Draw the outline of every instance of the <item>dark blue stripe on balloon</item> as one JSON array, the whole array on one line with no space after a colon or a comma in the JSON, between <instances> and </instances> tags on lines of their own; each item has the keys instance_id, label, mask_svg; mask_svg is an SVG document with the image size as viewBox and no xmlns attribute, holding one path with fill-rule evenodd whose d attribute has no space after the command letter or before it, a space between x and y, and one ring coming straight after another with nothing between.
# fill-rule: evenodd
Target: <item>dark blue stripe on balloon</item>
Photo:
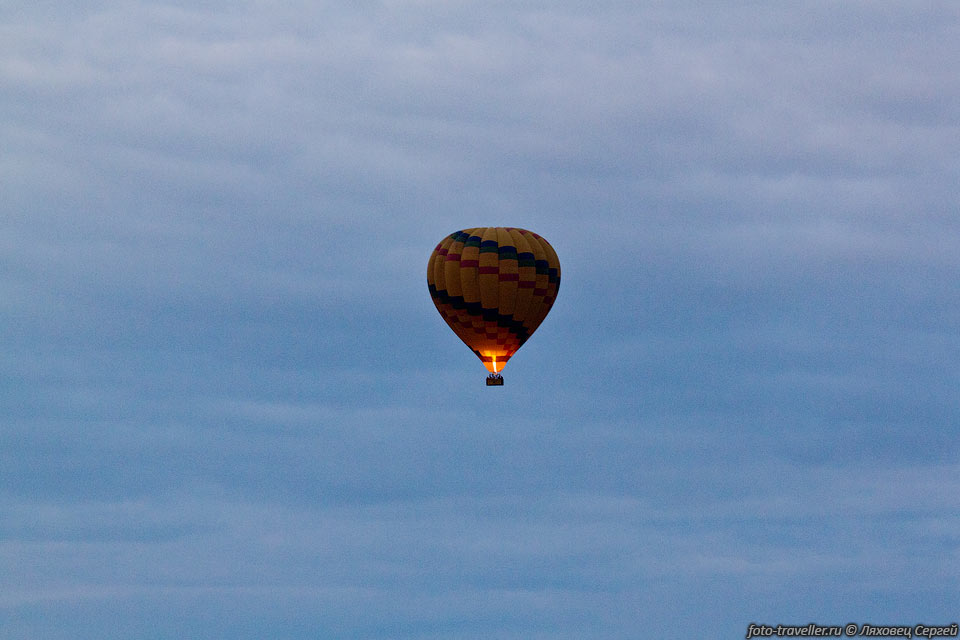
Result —
<instances>
[{"instance_id":1,"label":"dark blue stripe on balloon","mask_svg":"<svg viewBox=\"0 0 960 640\"><path fill-rule=\"evenodd\" d=\"M466 303L462 296L451 296L444 290L438 290L435 285L427 285L432 298L441 304L447 304L458 310L465 309L471 317L480 317L485 321L494 322L500 327L504 327L514 334L521 346L530 336L522 322L514 320L512 315L499 314L496 309L483 309L480 303Z\"/></svg>"}]
</instances>

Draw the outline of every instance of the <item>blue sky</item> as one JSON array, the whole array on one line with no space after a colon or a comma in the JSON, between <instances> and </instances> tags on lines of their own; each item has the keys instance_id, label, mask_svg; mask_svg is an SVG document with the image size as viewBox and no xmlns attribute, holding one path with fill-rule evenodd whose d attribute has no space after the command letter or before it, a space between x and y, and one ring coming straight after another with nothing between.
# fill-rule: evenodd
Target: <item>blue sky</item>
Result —
<instances>
[{"instance_id":1,"label":"blue sky","mask_svg":"<svg viewBox=\"0 0 960 640\"><path fill-rule=\"evenodd\" d=\"M960 582L960 334L958 185L960 181L960 9L951 2L444 2L92 1L70 8L34 1L4 3L0 20L0 636L13 639L226 638L559 638L743 637L748 624L955 623ZM542 233L559 252L564 282L548 319L505 369L505 387L485 388L483 366L444 324L426 292L426 262L437 241L458 228L513 225Z\"/></svg>"}]
</instances>

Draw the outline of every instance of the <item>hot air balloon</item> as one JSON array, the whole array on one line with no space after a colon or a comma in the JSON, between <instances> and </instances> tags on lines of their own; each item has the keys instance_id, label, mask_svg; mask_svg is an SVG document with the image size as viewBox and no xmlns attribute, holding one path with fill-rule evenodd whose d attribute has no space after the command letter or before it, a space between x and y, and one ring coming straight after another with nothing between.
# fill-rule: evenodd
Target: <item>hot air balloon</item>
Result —
<instances>
[{"instance_id":1,"label":"hot air balloon","mask_svg":"<svg viewBox=\"0 0 960 640\"><path fill-rule=\"evenodd\" d=\"M429 292L439 312L449 326L483 363L490 373L485 383L489 386L504 384L500 372L508 361L540 325L554 303L560 283L560 267L556 252L544 238L530 231L509 227L481 227L461 230L449 235L436 246L428 262L427 277Z\"/></svg>"}]
</instances>

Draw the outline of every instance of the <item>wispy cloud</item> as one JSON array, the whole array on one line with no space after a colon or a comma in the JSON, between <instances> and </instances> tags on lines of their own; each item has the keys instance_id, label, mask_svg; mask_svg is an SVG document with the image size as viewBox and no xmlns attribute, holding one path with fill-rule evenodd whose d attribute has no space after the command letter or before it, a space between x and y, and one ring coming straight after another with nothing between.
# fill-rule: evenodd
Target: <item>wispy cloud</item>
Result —
<instances>
[{"instance_id":1,"label":"wispy cloud","mask_svg":"<svg viewBox=\"0 0 960 640\"><path fill-rule=\"evenodd\" d=\"M744 631L747 622L933 621L953 614L958 556L957 503L957 220L958 12L946 3L812 3L791 7L745 3L454 3L386 1L353 3L93 2L77 8L19 2L0 10L0 604L0 636L41 638L178 637L182 636L601 638ZM486 390L472 356L436 317L423 280L429 251L448 232L478 224L513 224L543 233L560 252L564 282L552 314L506 371L507 386Z\"/></svg>"}]
</instances>

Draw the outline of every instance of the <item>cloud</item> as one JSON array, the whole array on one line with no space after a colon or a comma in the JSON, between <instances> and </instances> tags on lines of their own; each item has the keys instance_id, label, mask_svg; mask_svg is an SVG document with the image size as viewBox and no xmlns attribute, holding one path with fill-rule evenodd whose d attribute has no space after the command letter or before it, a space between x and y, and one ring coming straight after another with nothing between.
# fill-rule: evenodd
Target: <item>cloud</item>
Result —
<instances>
[{"instance_id":1,"label":"cloud","mask_svg":"<svg viewBox=\"0 0 960 640\"><path fill-rule=\"evenodd\" d=\"M768 601L783 606L798 594L785 586L792 581L830 581L843 574L844 594L868 588L894 594L918 570L949 584L950 568L923 551L943 536L952 539L956 523L942 514L956 507L955 466L937 465L914 470L834 471L811 476L805 468L780 466L778 480L769 465L758 464L735 481L732 494L691 477L678 495L693 493L705 499L701 504L663 501L652 487L639 496L546 492L536 503L517 495L420 498L364 505L355 503L288 506L232 500L216 490L138 502L56 505L6 504L5 561L40 584L55 570L61 586L50 591L30 582L5 590L4 605L26 611L45 602L56 612L91 601L135 611L194 599L201 607L184 609L186 620L237 599L250 602L240 617L257 630L278 617L298 616L308 628L354 628L349 615L377 609L358 624L372 634L412 627L443 629L457 624L509 632L546 628L563 638L568 625L603 621L602 602L619 609L635 598L651 600L667 611L684 609L670 600L687 584L720 580L752 583L743 596L720 590L739 611L748 609L749 592L766 592ZM615 634L627 634L633 613L621 610L627 617L605 627ZM667 466L649 478L655 482L671 482ZM918 555L891 558L894 544ZM136 585L117 585L131 576L142 576ZM669 622L691 629L694 620ZM230 615L212 628L227 629ZM652 623L665 630L667 619Z\"/></svg>"},{"instance_id":2,"label":"cloud","mask_svg":"<svg viewBox=\"0 0 960 640\"><path fill-rule=\"evenodd\" d=\"M0 514L0 569L4 636L37 638L223 635L234 637L624 637L702 633L703 624L741 634L749 620L940 619L955 605L956 507L956 220L957 13L945 5L814 3L792 8L751 3L594 4L385 2L333 3L99 2L72 9L33 2L8 9L0 31L0 182L5 186L0 218ZM564 281L552 314L507 370L503 389L485 389L472 356L434 313L423 278L428 253L445 234L477 224L514 224L541 232L559 251Z\"/></svg>"}]
</instances>

